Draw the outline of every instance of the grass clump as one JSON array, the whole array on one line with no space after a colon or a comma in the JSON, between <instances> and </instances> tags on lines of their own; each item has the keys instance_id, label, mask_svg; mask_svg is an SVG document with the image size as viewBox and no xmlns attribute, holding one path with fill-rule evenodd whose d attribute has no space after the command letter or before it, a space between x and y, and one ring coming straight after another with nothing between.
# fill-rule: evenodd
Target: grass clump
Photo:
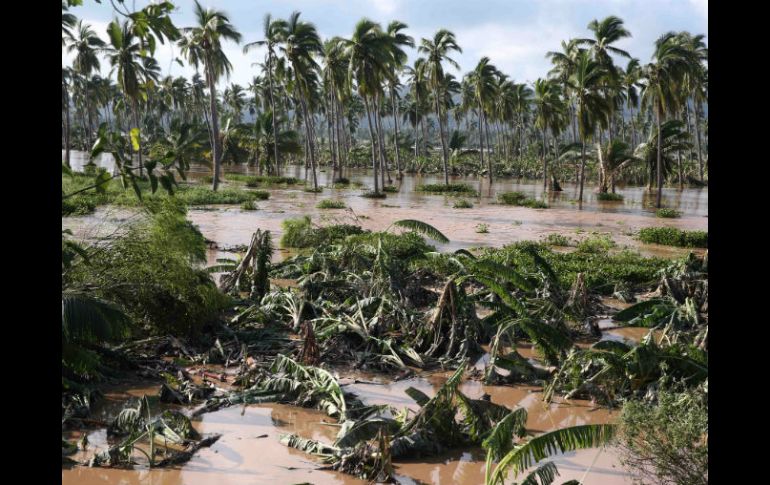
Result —
<instances>
[{"instance_id":1,"label":"grass clump","mask_svg":"<svg viewBox=\"0 0 770 485\"><path fill-rule=\"evenodd\" d=\"M334 180L333 184L335 185L339 185L344 186L350 185L350 181L348 178L344 177L338 177L338 178Z\"/></svg>"},{"instance_id":2,"label":"grass clump","mask_svg":"<svg viewBox=\"0 0 770 485\"><path fill-rule=\"evenodd\" d=\"M674 228L660 227L653 227L651 228L644 228L639 231L639 238L641 242L651 244L657 244L680 247L687 247L708 248L708 232L704 231L687 231Z\"/></svg>"},{"instance_id":3,"label":"grass clump","mask_svg":"<svg viewBox=\"0 0 770 485\"><path fill-rule=\"evenodd\" d=\"M341 200L328 199L324 199L318 203L316 207L319 209L344 209L348 206Z\"/></svg>"},{"instance_id":4,"label":"grass clump","mask_svg":"<svg viewBox=\"0 0 770 485\"><path fill-rule=\"evenodd\" d=\"M680 218L682 213L674 209L664 208L660 208L655 213L656 217L665 218Z\"/></svg>"},{"instance_id":5,"label":"grass clump","mask_svg":"<svg viewBox=\"0 0 770 485\"><path fill-rule=\"evenodd\" d=\"M259 210L259 208L254 201L246 201L241 205L241 209L247 211L252 211Z\"/></svg>"},{"instance_id":6,"label":"grass clump","mask_svg":"<svg viewBox=\"0 0 770 485\"><path fill-rule=\"evenodd\" d=\"M348 236L362 234L365 232L360 226L345 224L334 225L322 227L313 226L310 217L306 216L304 218L283 220L282 226L284 233L280 241L281 247L298 248L320 247L324 245L332 244L343 240Z\"/></svg>"},{"instance_id":7,"label":"grass clump","mask_svg":"<svg viewBox=\"0 0 770 485\"><path fill-rule=\"evenodd\" d=\"M577 251L585 253L605 253L617 245L609 235L593 235L579 242L577 246Z\"/></svg>"},{"instance_id":8,"label":"grass clump","mask_svg":"<svg viewBox=\"0 0 770 485\"><path fill-rule=\"evenodd\" d=\"M224 178L230 181L245 182L247 187L257 187L261 185L295 185L303 182L294 177L290 177L266 175L262 175L254 176L242 174L225 174Z\"/></svg>"},{"instance_id":9,"label":"grass clump","mask_svg":"<svg viewBox=\"0 0 770 485\"><path fill-rule=\"evenodd\" d=\"M376 193L373 191L366 191L361 194L361 197L372 199L385 199L387 196L384 192Z\"/></svg>"},{"instance_id":10,"label":"grass clump","mask_svg":"<svg viewBox=\"0 0 770 485\"><path fill-rule=\"evenodd\" d=\"M597 196L597 200L602 201L621 201L625 198L620 194L614 193L598 193Z\"/></svg>"},{"instance_id":11,"label":"grass clump","mask_svg":"<svg viewBox=\"0 0 770 485\"><path fill-rule=\"evenodd\" d=\"M476 226L476 233L489 233L488 226L488 225L484 223L481 223Z\"/></svg>"},{"instance_id":12,"label":"grass clump","mask_svg":"<svg viewBox=\"0 0 770 485\"><path fill-rule=\"evenodd\" d=\"M311 188L313 187L307 187L303 189L305 191L303 192L314 193L322 193L323 191L323 187Z\"/></svg>"},{"instance_id":13,"label":"grass clump","mask_svg":"<svg viewBox=\"0 0 770 485\"><path fill-rule=\"evenodd\" d=\"M533 208L548 208L548 205L543 202L542 201L527 197L524 193L516 191L508 192L498 194L498 200L505 205L521 206Z\"/></svg>"},{"instance_id":14,"label":"grass clump","mask_svg":"<svg viewBox=\"0 0 770 485\"><path fill-rule=\"evenodd\" d=\"M465 199L461 199L456 201L455 201L453 205L453 208L458 209L473 208L473 204L467 200Z\"/></svg>"},{"instance_id":15,"label":"grass clump","mask_svg":"<svg viewBox=\"0 0 770 485\"><path fill-rule=\"evenodd\" d=\"M569 238L561 234L553 233L543 239L544 243L551 246L558 246L567 247L573 245L573 241Z\"/></svg>"},{"instance_id":16,"label":"grass clump","mask_svg":"<svg viewBox=\"0 0 770 485\"><path fill-rule=\"evenodd\" d=\"M469 184L455 183L451 183L449 184L422 184L417 186L416 191L440 194L453 195L459 195L463 194L472 195L477 195L477 192Z\"/></svg>"},{"instance_id":17,"label":"grass clump","mask_svg":"<svg viewBox=\"0 0 770 485\"><path fill-rule=\"evenodd\" d=\"M395 186L389 185L390 186L385 186L382 188L383 192L388 193L397 193L399 192L399 188Z\"/></svg>"}]
</instances>

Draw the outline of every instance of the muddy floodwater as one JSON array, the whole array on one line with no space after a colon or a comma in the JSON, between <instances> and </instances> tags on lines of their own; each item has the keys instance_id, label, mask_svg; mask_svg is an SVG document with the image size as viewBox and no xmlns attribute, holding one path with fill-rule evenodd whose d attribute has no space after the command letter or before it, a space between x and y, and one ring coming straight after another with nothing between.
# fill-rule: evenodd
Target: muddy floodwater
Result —
<instances>
[{"instance_id":1,"label":"muddy floodwater","mask_svg":"<svg viewBox=\"0 0 770 485\"><path fill-rule=\"evenodd\" d=\"M654 195L641 187L619 187L617 191L625 197L621 202L597 201L593 186L586 186L584 192L585 202L579 211L576 201L577 187L568 183L562 184L563 192L543 195L541 181L497 180L490 189L487 179L479 181L479 177L453 177L451 181L469 184L481 192L480 197L463 197L475 205L469 209L453 209L453 204L458 198L413 191L420 184L443 183L443 176L405 174L401 183L393 178L393 184L399 188L399 193L388 193L386 199L376 200L361 197L362 188L326 189L318 194L305 192L302 188L264 188L270 192L269 200L256 202L260 210L246 212L236 205L190 209L188 218L198 226L206 238L217 243L222 248L248 244L253 233L258 228L271 231L277 241L282 233L282 220L309 215L315 223L354 223L371 230L383 230L399 219L416 219L429 223L444 233L450 240L450 244L438 244L436 248L443 251L477 247L499 247L521 240L539 240L551 234L561 234L578 241L594 233L610 235L620 247L630 247L650 256L675 257L686 254L690 249L643 244L632 236L642 227L661 226L692 230L708 230L708 188L663 189L663 205L682 212L682 217L675 219L656 218L652 206ZM129 210L100 206L94 215L63 218L62 225L84 238L109 236L135 215ZM532 197L547 199L550 206L547 210L496 204L497 194L506 191L520 191ZM342 200L348 209L316 209L317 202L331 198ZM352 182L371 184L371 176L364 170L350 170L349 177ZM283 175L303 178L305 169L290 166ZM320 172L319 186L330 185L331 172ZM478 224L487 224L488 233L477 233ZM276 257L281 260L286 254L278 251ZM202 172L191 172L191 180Z\"/></svg>"},{"instance_id":2,"label":"muddy floodwater","mask_svg":"<svg viewBox=\"0 0 770 485\"><path fill-rule=\"evenodd\" d=\"M149 470L141 463L133 470L75 467L62 470L62 483L68 485L115 484L191 485L215 483L219 485L268 483L361 484L365 482L345 474L317 469L320 465L313 457L280 444L279 440L282 433L295 433L307 438L333 443L338 429L334 420L320 411L279 404L235 406L203 415L193 423L200 433L220 433L223 437L209 448L202 448L189 462L178 468ZM612 422L618 415L584 400L564 401L558 398L550 405L543 403L540 388L529 386L487 386L475 381L465 381L460 389L470 397L479 398L485 393L490 395L492 402L505 405L512 409L523 407L528 411L527 429L536 434L567 426ZM485 453L480 447L450 451L440 456L411 461L398 461L394 463L398 481L404 484L426 483L476 485L484 481ZM388 404L398 409L419 407L404 392L409 387L414 387L432 396L448 378L448 372L392 382L381 381L375 376L359 374L340 378L341 385L358 395L366 404ZM553 457L558 467L561 481L576 479L588 484L611 485L631 484L630 476L619 466L616 449L586 449ZM145 385L106 394L113 413L117 403L126 398L144 394L157 394L160 385ZM72 458L85 459L93 452L104 450L107 446L105 429L88 433L89 449ZM65 438L78 439L79 435L69 434Z\"/></svg>"}]
</instances>

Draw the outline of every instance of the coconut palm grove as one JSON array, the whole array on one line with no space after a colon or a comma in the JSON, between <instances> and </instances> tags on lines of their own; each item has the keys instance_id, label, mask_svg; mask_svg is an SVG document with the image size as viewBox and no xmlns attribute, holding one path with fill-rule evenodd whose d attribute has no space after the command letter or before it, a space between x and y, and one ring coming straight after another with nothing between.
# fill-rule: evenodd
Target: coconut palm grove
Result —
<instances>
[{"instance_id":1,"label":"coconut palm grove","mask_svg":"<svg viewBox=\"0 0 770 485\"><path fill-rule=\"evenodd\" d=\"M708 49L706 33L675 26L678 17L652 1L652 21L636 23L627 4L519 2L475 6L499 18L500 29L446 28L455 2L285 2L276 15L271 2L62 0L62 348L62 483L159 483L172 485L281 483L346 484L708 484ZM543 29L527 44L524 22L503 22L534 9L558 26L579 11L579 28Z\"/></svg>"}]
</instances>

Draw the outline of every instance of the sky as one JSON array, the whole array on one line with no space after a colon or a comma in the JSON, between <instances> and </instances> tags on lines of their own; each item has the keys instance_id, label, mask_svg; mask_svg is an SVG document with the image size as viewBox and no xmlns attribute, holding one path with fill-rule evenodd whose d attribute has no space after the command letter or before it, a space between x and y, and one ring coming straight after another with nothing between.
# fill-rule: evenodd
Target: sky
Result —
<instances>
[{"instance_id":1,"label":"sky","mask_svg":"<svg viewBox=\"0 0 770 485\"><path fill-rule=\"evenodd\" d=\"M365 17L381 23L384 27L392 20L400 20L408 25L407 33L418 43L422 37L431 37L440 27L453 31L463 52L451 56L461 65L460 73L446 67L458 77L472 69L481 57L488 56L493 64L517 82L531 82L546 75L551 66L545 52L561 50L561 41L576 38L591 37L586 27L591 20L615 15L623 19L632 36L615 44L644 63L649 61L655 39L667 31L689 31L694 34L708 34L708 0L359 0L200 0L203 6L223 10L243 36L242 44L262 40L262 19L267 12L275 17L286 18L295 10L302 12L301 18L315 24L322 39L338 36L349 37L356 22ZM252 63L264 61L264 51L255 50L243 55L242 47L228 42L224 49L234 68L230 79L221 79L219 85L236 83L246 86L259 71ZM69 9L77 17L92 25L95 31L106 40L106 27L113 17L113 11L109 1L84 0L84 5ZM172 62L180 54L177 48L159 45L155 55L165 75L192 75L195 69ZM193 26L193 0L171 0L178 7L172 18L178 27ZM137 10L150 2L141 0L125 0L129 7L134 2ZM71 56L62 50L62 65L71 63ZM416 49L408 49L411 63L418 55ZM102 69L105 76L110 70L106 64Z\"/></svg>"}]
</instances>

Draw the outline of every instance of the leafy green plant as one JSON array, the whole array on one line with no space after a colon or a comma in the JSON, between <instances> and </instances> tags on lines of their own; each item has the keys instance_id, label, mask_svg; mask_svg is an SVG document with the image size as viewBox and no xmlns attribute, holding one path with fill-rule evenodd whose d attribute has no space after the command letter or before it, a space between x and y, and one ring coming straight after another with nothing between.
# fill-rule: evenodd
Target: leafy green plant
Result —
<instances>
[{"instance_id":1,"label":"leafy green plant","mask_svg":"<svg viewBox=\"0 0 770 485\"><path fill-rule=\"evenodd\" d=\"M462 199L455 201L452 208L459 209L473 208L473 204L467 200L465 199Z\"/></svg>"},{"instance_id":2,"label":"leafy green plant","mask_svg":"<svg viewBox=\"0 0 770 485\"><path fill-rule=\"evenodd\" d=\"M528 207L533 208L548 208L548 205L542 201L527 197L526 195L521 192L506 192L498 194L498 199L502 204Z\"/></svg>"},{"instance_id":3,"label":"leafy green plant","mask_svg":"<svg viewBox=\"0 0 770 485\"><path fill-rule=\"evenodd\" d=\"M488 225L484 223L480 223L476 225L476 233L487 233L489 232Z\"/></svg>"},{"instance_id":4,"label":"leafy green plant","mask_svg":"<svg viewBox=\"0 0 770 485\"><path fill-rule=\"evenodd\" d=\"M607 193L598 193L597 196L597 200L602 201L621 201L625 198L620 194L614 193L605 192Z\"/></svg>"},{"instance_id":5,"label":"leafy green plant","mask_svg":"<svg viewBox=\"0 0 770 485\"><path fill-rule=\"evenodd\" d=\"M399 188L395 186L389 185L387 186L385 186L382 188L383 192L388 193L397 193L399 192Z\"/></svg>"},{"instance_id":6,"label":"leafy green plant","mask_svg":"<svg viewBox=\"0 0 770 485\"><path fill-rule=\"evenodd\" d=\"M415 190L419 192L424 192L451 195L477 195L477 191L468 184L454 183L448 184L422 184L417 186Z\"/></svg>"},{"instance_id":7,"label":"leafy green plant","mask_svg":"<svg viewBox=\"0 0 770 485\"><path fill-rule=\"evenodd\" d=\"M569 238L561 234L556 233L552 233L543 239L544 243L549 245L554 246L568 247L573 245L573 241Z\"/></svg>"},{"instance_id":8,"label":"leafy green plant","mask_svg":"<svg viewBox=\"0 0 770 485\"><path fill-rule=\"evenodd\" d=\"M660 208L655 213L656 217L665 218L680 218L682 214L678 211L673 209L667 208Z\"/></svg>"},{"instance_id":9,"label":"leafy green plant","mask_svg":"<svg viewBox=\"0 0 770 485\"><path fill-rule=\"evenodd\" d=\"M344 201L340 200L328 199L324 199L318 203L316 207L319 209L344 209L347 207Z\"/></svg>"},{"instance_id":10,"label":"leafy green plant","mask_svg":"<svg viewBox=\"0 0 770 485\"><path fill-rule=\"evenodd\" d=\"M259 210L259 208L256 203L252 200L250 200L242 203L241 208L242 210L249 211L254 211Z\"/></svg>"},{"instance_id":11,"label":"leafy green plant","mask_svg":"<svg viewBox=\"0 0 770 485\"><path fill-rule=\"evenodd\" d=\"M675 228L659 227L653 227L651 228L642 228L639 232L639 238L642 242L650 244L658 244L681 247L691 247L708 248L708 232L704 231L688 231Z\"/></svg>"},{"instance_id":12,"label":"leafy green plant","mask_svg":"<svg viewBox=\"0 0 770 485\"><path fill-rule=\"evenodd\" d=\"M617 245L611 237L611 236L605 234L603 235L593 235L580 241L577 246L577 251L584 253L605 253Z\"/></svg>"},{"instance_id":13,"label":"leafy green plant","mask_svg":"<svg viewBox=\"0 0 770 485\"><path fill-rule=\"evenodd\" d=\"M372 199L384 199L388 196L384 192L376 193L373 191L366 191L361 194L361 197Z\"/></svg>"}]
</instances>

